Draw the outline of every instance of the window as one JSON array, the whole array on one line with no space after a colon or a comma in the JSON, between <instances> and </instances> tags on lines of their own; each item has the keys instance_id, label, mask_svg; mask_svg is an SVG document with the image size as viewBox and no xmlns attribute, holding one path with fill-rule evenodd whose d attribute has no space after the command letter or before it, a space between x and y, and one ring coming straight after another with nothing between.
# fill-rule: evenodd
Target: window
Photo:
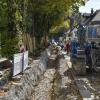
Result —
<instances>
[{"instance_id":1,"label":"window","mask_svg":"<svg viewBox=\"0 0 100 100\"><path fill-rule=\"evenodd\" d=\"M97 28L92 26L90 27L88 27L88 38L97 38Z\"/></svg>"}]
</instances>

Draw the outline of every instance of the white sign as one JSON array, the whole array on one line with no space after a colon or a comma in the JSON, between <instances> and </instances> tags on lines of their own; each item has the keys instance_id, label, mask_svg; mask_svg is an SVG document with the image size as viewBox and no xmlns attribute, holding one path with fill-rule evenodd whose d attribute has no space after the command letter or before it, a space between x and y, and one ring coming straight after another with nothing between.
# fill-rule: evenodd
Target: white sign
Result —
<instances>
[{"instance_id":1,"label":"white sign","mask_svg":"<svg viewBox=\"0 0 100 100\"><path fill-rule=\"evenodd\" d=\"M23 72L28 66L28 51L24 52L24 53L23 57L24 55L23 60Z\"/></svg>"},{"instance_id":2,"label":"white sign","mask_svg":"<svg viewBox=\"0 0 100 100\"><path fill-rule=\"evenodd\" d=\"M14 76L20 73L21 71L22 73L22 65L23 53L17 53L19 54L14 54L13 65L13 76Z\"/></svg>"}]
</instances>

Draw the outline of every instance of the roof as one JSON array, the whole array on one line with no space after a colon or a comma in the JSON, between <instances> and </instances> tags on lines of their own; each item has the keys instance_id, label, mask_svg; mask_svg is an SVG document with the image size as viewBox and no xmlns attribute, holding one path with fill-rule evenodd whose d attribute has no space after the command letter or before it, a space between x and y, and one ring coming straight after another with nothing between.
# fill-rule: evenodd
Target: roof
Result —
<instances>
[{"instance_id":1,"label":"roof","mask_svg":"<svg viewBox=\"0 0 100 100\"><path fill-rule=\"evenodd\" d=\"M94 14L88 13L84 13L83 15L83 19L82 23L84 23L84 25L89 25L89 24L93 18L95 14L94 12Z\"/></svg>"},{"instance_id":2,"label":"roof","mask_svg":"<svg viewBox=\"0 0 100 100\"><path fill-rule=\"evenodd\" d=\"M84 19L83 23L86 25L90 25L88 24L94 25L98 25L99 24L100 26L100 10L95 11L93 14L85 13L83 15Z\"/></svg>"},{"instance_id":3,"label":"roof","mask_svg":"<svg viewBox=\"0 0 100 100\"><path fill-rule=\"evenodd\" d=\"M90 17L91 15L91 13L84 13L83 16L86 17Z\"/></svg>"},{"instance_id":4,"label":"roof","mask_svg":"<svg viewBox=\"0 0 100 100\"><path fill-rule=\"evenodd\" d=\"M100 24L100 10L99 10L92 20L91 23L94 24Z\"/></svg>"}]
</instances>

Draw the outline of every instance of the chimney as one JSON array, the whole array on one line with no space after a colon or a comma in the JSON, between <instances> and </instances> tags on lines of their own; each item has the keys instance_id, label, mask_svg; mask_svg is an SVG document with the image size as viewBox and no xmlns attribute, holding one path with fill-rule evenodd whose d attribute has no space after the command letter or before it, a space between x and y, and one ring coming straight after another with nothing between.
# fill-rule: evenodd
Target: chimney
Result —
<instances>
[{"instance_id":1,"label":"chimney","mask_svg":"<svg viewBox=\"0 0 100 100\"><path fill-rule=\"evenodd\" d=\"M91 10L91 15L93 15L94 11L92 7Z\"/></svg>"}]
</instances>

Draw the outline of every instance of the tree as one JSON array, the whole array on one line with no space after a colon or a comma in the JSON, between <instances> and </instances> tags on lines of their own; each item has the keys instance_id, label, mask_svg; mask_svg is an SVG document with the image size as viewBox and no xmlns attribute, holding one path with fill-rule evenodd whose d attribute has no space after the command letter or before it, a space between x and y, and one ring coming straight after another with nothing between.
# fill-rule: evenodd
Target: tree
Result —
<instances>
[{"instance_id":1,"label":"tree","mask_svg":"<svg viewBox=\"0 0 100 100\"><path fill-rule=\"evenodd\" d=\"M16 50L13 52L13 47L16 49L15 46L17 45L19 40L21 40L23 40L25 44L26 44L28 49L32 48L31 50L32 52L33 48L36 49L36 47L40 47L40 42L42 37L46 38L44 39L45 41L48 34L50 30L51 29L59 24L64 20L64 16L67 15L69 15L69 12L73 9L71 9L73 5L75 5L79 4L85 0L1 0L0 3L2 6L0 9L0 10L2 13L2 15L0 16L2 23L2 27L5 27L7 31L3 33L4 38L2 39L2 43L4 43L4 47L3 45L2 48L3 50L7 50L3 53L5 57L5 55L9 55L8 56L16 52ZM7 49L6 49L10 43L10 42L7 45L7 41L12 41L17 40L18 40L18 41L15 41L14 44L12 44L11 48ZM1 8L4 6L6 7L3 9ZM33 47L28 45L32 44L33 46ZM11 51L11 54L8 52L8 51ZM2 21L3 19L4 21L4 22ZM7 53L5 53L6 51L7 51ZM5 33L7 34L4 34ZM17 36L17 39L16 38Z\"/></svg>"},{"instance_id":2,"label":"tree","mask_svg":"<svg viewBox=\"0 0 100 100\"><path fill-rule=\"evenodd\" d=\"M62 22L62 21L64 18L65 14L68 14L69 10L69 8L70 10L73 4L74 6L74 3L78 4L79 2L79 4L83 1L81 0L69 0L71 1L67 0L58 0L60 1L56 0L45 0L39 1L41 0L35 1L37 0L30 0L33 2L31 2L32 4L34 16L34 28L35 26L34 31L35 36L39 38L39 37L44 36L46 36L51 28Z\"/></svg>"}]
</instances>

